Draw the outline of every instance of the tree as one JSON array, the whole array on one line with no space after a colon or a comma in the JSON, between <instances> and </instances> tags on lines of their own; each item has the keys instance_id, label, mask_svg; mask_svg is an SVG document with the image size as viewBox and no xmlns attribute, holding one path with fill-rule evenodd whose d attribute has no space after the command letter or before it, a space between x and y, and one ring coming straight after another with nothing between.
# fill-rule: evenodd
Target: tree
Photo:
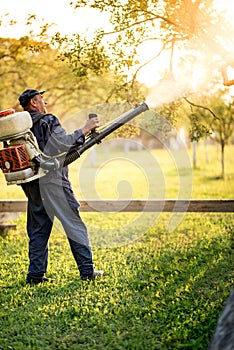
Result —
<instances>
[{"instance_id":1,"label":"tree","mask_svg":"<svg viewBox=\"0 0 234 350\"><path fill-rule=\"evenodd\" d=\"M126 75L121 71L117 69L112 70L113 64L112 60L101 41L102 36L98 36L91 42L86 38L83 37L79 34L75 34L71 37L66 36L62 37L58 32L54 38L55 43L60 46L60 53L59 58L70 66L75 77L80 80L86 82L94 76L111 76L111 86L109 86L106 92L103 96L106 102L124 100L128 102L134 102L143 97L143 89L137 81L134 85L127 82Z\"/></svg>"},{"instance_id":2,"label":"tree","mask_svg":"<svg viewBox=\"0 0 234 350\"><path fill-rule=\"evenodd\" d=\"M190 105L190 113L188 114L191 124L191 128L190 132L191 136L191 139L196 141L200 139L201 137L211 135L213 139L219 143L221 148L221 169L222 167L221 177L224 178L225 176L225 147L228 143L233 135L234 125L234 104L226 90L222 89L223 90L219 90L211 95L206 94L198 96L200 103L192 102L186 98L186 102Z\"/></svg>"},{"instance_id":3,"label":"tree","mask_svg":"<svg viewBox=\"0 0 234 350\"><path fill-rule=\"evenodd\" d=\"M177 110L180 97L190 96L191 92L202 90L214 81L220 85L224 70L232 61L231 38L226 34L230 32L230 27L225 21L221 13L218 13L213 5L213 0L173 0L161 1L126 0L123 5L121 0L114 1L85 0L71 2L72 6L76 8L88 6L102 12L110 13L110 31L99 29L92 40L77 34L70 38L57 35L55 40L63 50L63 59L67 60L71 65L74 73L79 77L89 78L91 73L102 74L108 70L121 77L112 82L112 87L106 101L114 100L117 96L124 97L130 102L136 100L142 91L137 81L139 72L152 61L158 59L165 51L168 53L167 68L161 72L161 78L157 84L157 94L160 98L156 111L162 113L173 125L180 116ZM152 52L147 61L140 63L138 53L149 41L152 46ZM199 117L195 123L196 118L194 115L192 126L196 125L196 136L193 131L192 136L199 138L200 131L204 134L205 128ZM180 67L180 76L176 73ZM200 73L205 69L204 77ZM149 99L149 106L154 107Z\"/></svg>"},{"instance_id":4,"label":"tree","mask_svg":"<svg viewBox=\"0 0 234 350\"><path fill-rule=\"evenodd\" d=\"M10 106L17 109L19 105L17 99L20 92L27 88L35 88L39 90L43 88L51 90L49 94L51 97L50 108L56 103L64 103L64 97L67 93L63 94L61 90L68 90L71 85L74 89L74 79L70 71L63 65L57 59L58 51L50 48L49 44L45 42L39 42L28 36L18 39L0 38L1 45L0 60L1 64L0 69L1 82L0 93L0 108L3 109ZM59 74L59 78L58 80L57 74ZM54 91L56 91L56 95L55 97ZM67 83L70 79L70 84Z\"/></svg>"},{"instance_id":5,"label":"tree","mask_svg":"<svg viewBox=\"0 0 234 350\"><path fill-rule=\"evenodd\" d=\"M91 72L88 79L78 77L72 70L68 63L57 58L61 55L61 50L52 48L48 43L38 42L29 37L25 37L18 39L0 38L1 47L0 52L0 75L1 79L0 94L0 110L11 107L19 110L18 96L25 88L47 89L46 97L48 101L48 109L59 115L63 120L68 115L76 114L81 109L104 103L112 89L113 77L109 72L104 74L100 77ZM116 100L122 100L124 96L124 91L115 95ZM120 80L120 77L115 77L116 81Z\"/></svg>"},{"instance_id":6,"label":"tree","mask_svg":"<svg viewBox=\"0 0 234 350\"><path fill-rule=\"evenodd\" d=\"M175 0L159 1L128 0L123 3L121 0L114 1L110 0L101 1L97 0L83 0L82 2L74 0L71 4L76 8L85 6L89 6L103 12L110 12L110 18L111 28L109 32L105 32L101 29L97 31L96 35L92 42L87 45L88 52L93 43L95 47L100 53L99 60L100 66L100 58L105 63L107 51L111 58L110 67L123 74L130 71L132 72L132 86L141 68L158 57L166 50L171 52L167 70L174 73L175 60L176 56L185 62L187 62L193 53L193 61L209 60L207 69L212 71L212 75L220 74L220 63L229 64L232 51L228 42L227 33L230 33L230 26L225 22L220 13L218 13L213 5L213 0ZM152 53L147 62L144 62L141 67L138 60L138 49L149 40L152 44ZM76 46L77 41L74 37L74 44L72 49L68 50L67 56L74 54L73 48ZM193 79L193 72L190 72L192 77L188 77L188 81ZM84 51L86 48L82 45Z\"/></svg>"},{"instance_id":7,"label":"tree","mask_svg":"<svg viewBox=\"0 0 234 350\"><path fill-rule=\"evenodd\" d=\"M219 117L214 120L213 125L214 139L220 144L221 148L221 154L222 174L222 178L226 177L225 176L225 152L224 154L226 143L227 145L230 139L233 134L234 122L234 106L233 102L227 102L229 103L225 103L218 105L216 104L215 108L214 109L215 113Z\"/></svg>"}]
</instances>

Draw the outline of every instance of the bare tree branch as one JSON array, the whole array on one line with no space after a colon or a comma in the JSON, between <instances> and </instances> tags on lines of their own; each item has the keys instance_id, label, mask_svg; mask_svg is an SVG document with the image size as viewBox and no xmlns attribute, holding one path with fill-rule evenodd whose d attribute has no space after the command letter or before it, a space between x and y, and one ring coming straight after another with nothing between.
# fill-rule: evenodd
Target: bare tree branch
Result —
<instances>
[{"instance_id":1,"label":"bare tree branch","mask_svg":"<svg viewBox=\"0 0 234 350\"><path fill-rule=\"evenodd\" d=\"M170 24L175 25L175 23L173 23L168 19L162 16L158 15L155 15L150 18L147 18L143 20L136 22L133 23L125 27L118 30L111 31L109 32L104 32L103 35L109 35L119 33L131 28L147 22L152 22L153 20L160 19Z\"/></svg>"},{"instance_id":2,"label":"bare tree branch","mask_svg":"<svg viewBox=\"0 0 234 350\"><path fill-rule=\"evenodd\" d=\"M152 57L147 61L139 67L138 68L135 72L133 76L132 81L131 87L133 87L134 82L136 79L137 75L141 69L147 65L155 59L160 56L160 55L163 51L165 47L164 48L164 44L163 46L157 55L156 55Z\"/></svg>"},{"instance_id":3,"label":"bare tree branch","mask_svg":"<svg viewBox=\"0 0 234 350\"><path fill-rule=\"evenodd\" d=\"M220 120L220 118L216 116L216 115L212 110L207 107L202 106L194 103L190 101L185 97L183 97L185 101L191 105L192 106L206 110L214 117L214 119Z\"/></svg>"},{"instance_id":4,"label":"bare tree branch","mask_svg":"<svg viewBox=\"0 0 234 350\"><path fill-rule=\"evenodd\" d=\"M229 80L228 78L227 71L227 67L223 67L221 71L223 79L223 85L226 86L230 86L234 85L234 79Z\"/></svg>"}]
</instances>

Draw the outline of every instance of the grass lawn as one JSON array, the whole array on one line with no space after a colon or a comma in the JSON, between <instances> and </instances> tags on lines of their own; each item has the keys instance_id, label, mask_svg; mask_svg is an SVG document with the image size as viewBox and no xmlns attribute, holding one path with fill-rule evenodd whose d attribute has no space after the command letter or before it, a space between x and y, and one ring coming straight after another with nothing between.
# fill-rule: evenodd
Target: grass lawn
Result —
<instances>
[{"instance_id":1,"label":"grass lawn","mask_svg":"<svg viewBox=\"0 0 234 350\"><path fill-rule=\"evenodd\" d=\"M24 284L28 263L25 225L26 215L22 213L17 221L17 231L13 231L6 237L0 237L1 253L2 258L1 273L0 349L75 349L187 349L192 350L207 349L220 314L234 282L234 261L233 257L234 243L234 214L185 214L172 231L167 228L172 214L155 215L153 222L152 215L142 216L138 213L119 213L111 214L83 213L82 215L89 229L96 267L104 269L107 275L91 283L80 281L76 267L71 255L68 244L60 225L56 221L51 239L48 275L57 278L55 283L32 287ZM151 153L145 152L140 159L137 151L131 152L127 155L120 151L109 154L97 151L95 167L90 165L88 156L70 166L71 178L78 198L161 198L173 198L185 196L189 198L233 198L234 188L234 171L233 146L227 147L226 158L226 179L220 179L221 168L219 156L215 147L209 148L209 163L205 162L204 150L201 145L198 149L198 165L194 171L180 162L180 157L174 156L163 150L156 150ZM21 189L16 186L6 186L1 174L1 198L24 198Z\"/></svg>"}]
</instances>

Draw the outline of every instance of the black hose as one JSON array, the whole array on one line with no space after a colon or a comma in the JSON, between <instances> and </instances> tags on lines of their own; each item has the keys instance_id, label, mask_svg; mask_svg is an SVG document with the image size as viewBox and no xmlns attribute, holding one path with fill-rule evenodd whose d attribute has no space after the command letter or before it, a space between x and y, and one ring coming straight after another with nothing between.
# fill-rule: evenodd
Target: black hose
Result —
<instances>
[{"instance_id":1,"label":"black hose","mask_svg":"<svg viewBox=\"0 0 234 350\"><path fill-rule=\"evenodd\" d=\"M119 128L132 119L145 111L149 109L149 108L145 102L142 103L120 116L118 120L99 133L95 133L92 137L81 146L76 149L72 150L65 155L60 157L52 157L48 159L44 159L43 156L39 159L40 167L46 170L55 170L70 164L80 157L82 153L83 153L92 146L101 142L101 140L110 134L114 131Z\"/></svg>"}]
</instances>

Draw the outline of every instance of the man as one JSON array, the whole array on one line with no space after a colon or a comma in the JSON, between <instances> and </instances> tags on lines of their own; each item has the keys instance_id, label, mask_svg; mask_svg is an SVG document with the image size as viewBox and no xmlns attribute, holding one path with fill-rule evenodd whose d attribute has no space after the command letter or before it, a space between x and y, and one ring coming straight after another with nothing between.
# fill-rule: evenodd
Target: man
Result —
<instances>
[{"instance_id":1,"label":"man","mask_svg":"<svg viewBox=\"0 0 234 350\"><path fill-rule=\"evenodd\" d=\"M21 185L28 199L27 226L27 230L29 238L29 265L26 282L32 284L36 284L50 281L45 274L47 269L48 257L48 243L53 224L54 217L58 218L62 224L67 236L71 250L79 270L81 279L87 280L91 280L104 274L103 270L95 271L92 258L92 254L87 229L79 214L79 204L74 195L68 176L68 168L64 167L58 170L52 170L39 179L26 183ZM49 156L54 156L60 153L67 152L73 145L82 145L85 140L85 136L99 125L98 117L87 120L83 128L76 130L71 134L67 134L56 116L46 113L46 102L43 98L44 91L40 91L32 89L26 89L19 97L19 101L24 110L30 113L33 123L31 130L36 137L39 147L43 153Z\"/></svg>"}]
</instances>

